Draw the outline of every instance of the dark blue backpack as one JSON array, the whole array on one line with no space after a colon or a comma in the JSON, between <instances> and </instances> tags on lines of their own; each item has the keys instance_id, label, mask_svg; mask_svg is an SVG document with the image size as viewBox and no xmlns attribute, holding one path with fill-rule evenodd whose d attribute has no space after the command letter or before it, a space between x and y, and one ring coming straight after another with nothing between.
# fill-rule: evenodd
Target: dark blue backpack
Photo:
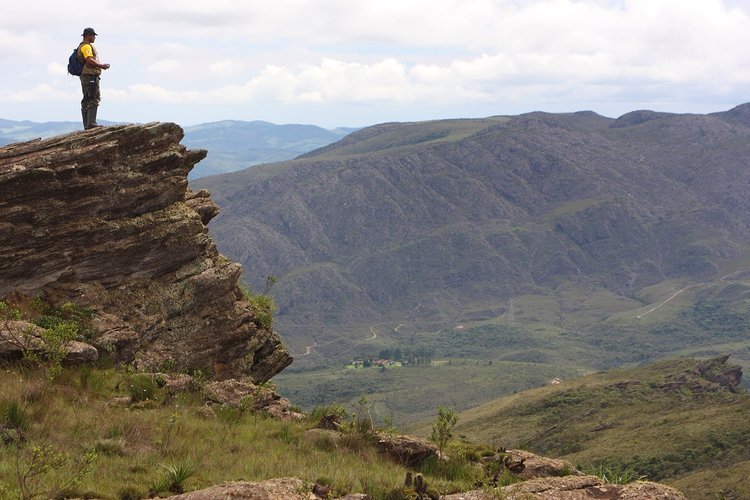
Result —
<instances>
[{"instance_id":1,"label":"dark blue backpack","mask_svg":"<svg viewBox=\"0 0 750 500\"><path fill-rule=\"evenodd\" d=\"M84 63L79 60L78 55L78 46L72 53L69 58L67 69L68 73L75 76L80 76L84 67Z\"/></svg>"}]
</instances>

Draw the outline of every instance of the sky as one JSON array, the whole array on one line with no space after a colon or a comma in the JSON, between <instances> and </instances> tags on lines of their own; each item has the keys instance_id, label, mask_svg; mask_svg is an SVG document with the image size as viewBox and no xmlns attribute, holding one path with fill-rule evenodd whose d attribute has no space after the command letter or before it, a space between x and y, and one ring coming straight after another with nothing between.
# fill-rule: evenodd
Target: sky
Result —
<instances>
[{"instance_id":1,"label":"sky","mask_svg":"<svg viewBox=\"0 0 750 500\"><path fill-rule=\"evenodd\" d=\"M81 40L83 27L94 27L100 60L112 66L102 74L99 119L121 122L173 121L184 126L229 119L314 124L328 128L364 126L383 122L512 115L533 111L564 112L591 110L612 118L639 109L686 113L704 113L726 110L750 100L750 0L90 0L79 5L57 0L0 0L0 65L0 119L43 121L80 121L80 80L65 73L68 56Z\"/></svg>"}]
</instances>

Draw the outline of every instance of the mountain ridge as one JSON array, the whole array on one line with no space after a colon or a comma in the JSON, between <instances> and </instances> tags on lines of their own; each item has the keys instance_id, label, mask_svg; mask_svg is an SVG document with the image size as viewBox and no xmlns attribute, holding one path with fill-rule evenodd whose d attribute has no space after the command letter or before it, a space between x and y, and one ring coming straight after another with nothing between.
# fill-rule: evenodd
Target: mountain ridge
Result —
<instances>
[{"instance_id":1,"label":"mountain ridge","mask_svg":"<svg viewBox=\"0 0 750 500\"><path fill-rule=\"evenodd\" d=\"M732 266L747 253L750 236L750 209L743 187L749 182L745 159L748 155L747 103L729 111L708 115L685 115L635 111L615 120L587 112L556 114L537 112L513 117L379 125L356 132L340 142L291 161L260 167L195 184L209 189L225 210L210 227L225 252L247 264L246 280L256 286L271 273L280 279L276 286L281 321L297 349L314 343L310 331L332 325L376 322L386 316L424 322L439 320L462 322L491 303L486 319L507 317L509 300L531 294L553 296L563 282L579 288L594 287L638 302L638 293L667 280L704 281L720 277L723 266Z\"/></svg>"}]
</instances>

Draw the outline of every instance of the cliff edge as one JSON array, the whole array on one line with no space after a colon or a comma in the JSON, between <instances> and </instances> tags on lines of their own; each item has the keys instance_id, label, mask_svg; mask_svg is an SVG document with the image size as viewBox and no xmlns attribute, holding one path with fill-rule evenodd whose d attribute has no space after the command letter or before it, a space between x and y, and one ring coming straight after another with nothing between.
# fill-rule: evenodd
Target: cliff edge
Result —
<instances>
[{"instance_id":1,"label":"cliff edge","mask_svg":"<svg viewBox=\"0 0 750 500\"><path fill-rule=\"evenodd\" d=\"M259 383L267 380L293 362L276 332L261 327L238 285L242 267L219 254L207 233L206 223L219 212L206 191L194 193L188 188L187 174L207 153L203 150L189 150L180 144L184 131L171 122L98 128L47 139L0 147L0 299L16 294L38 297L55 306L69 301L94 310L94 346L111 351L117 362L132 362L138 369L151 370L166 366L177 370L208 369L220 378L246 376Z\"/></svg>"}]
</instances>

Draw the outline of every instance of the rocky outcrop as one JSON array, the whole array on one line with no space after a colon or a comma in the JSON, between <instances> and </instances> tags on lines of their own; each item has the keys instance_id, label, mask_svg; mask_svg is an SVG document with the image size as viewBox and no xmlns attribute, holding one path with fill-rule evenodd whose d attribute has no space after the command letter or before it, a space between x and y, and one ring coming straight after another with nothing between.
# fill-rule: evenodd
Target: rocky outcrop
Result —
<instances>
[{"instance_id":1,"label":"rocky outcrop","mask_svg":"<svg viewBox=\"0 0 750 500\"><path fill-rule=\"evenodd\" d=\"M574 500L597 499L622 500L628 499L653 500L686 500L685 496L678 490L661 484L650 482L637 482L624 485L609 484L595 476L581 476L549 477L534 479L500 488L496 491L489 491L477 490L469 492L449 495L440 498L447 500L490 500L498 497L509 500L541 499L546 500Z\"/></svg>"},{"instance_id":2,"label":"rocky outcrop","mask_svg":"<svg viewBox=\"0 0 750 500\"><path fill-rule=\"evenodd\" d=\"M701 362L696 368L696 371L704 378L733 393L737 392L741 389L742 369L739 365L728 365L729 354Z\"/></svg>"},{"instance_id":3,"label":"rocky outcrop","mask_svg":"<svg viewBox=\"0 0 750 500\"><path fill-rule=\"evenodd\" d=\"M207 401L210 402L237 408L245 406L252 411L263 412L276 419L290 421L298 421L304 418L303 414L295 410L289 400L280 396L270 389L256 386L245 381L230 379L231 380L218 381L207 383L203 388L203 392Z\"/></svg>"},{"instance_id":4,"label":"rocky outcrop","mask_svg":"<svg viewBox=\"0 0 750 500\"><path fill-rule=\"evenodd\" d=\"M442 500L489 500L497 498L512 500L519 499L574 500L597 499L622 500L686 500L685 496L674 488L651 482L637 482L626 485L607 484L595 476L567 476L569 477L536 479L501 488L496 491L479 490L442 496ZM331 498L327 495L318 495L314 487L297 478L278 478L257 482L230 482L200 490L169 497L169 500L210 500L219 498L277 500L309 500L321 498ZM352 494L340 498L346 500L368 498L365 494Z\"/></svg>"},{"instance_id":5,"label":"rocky outcrop","mask_svg":"<svg viewBox=\"0 0 750 500\"><path fill-rule=\"evenodd\" d=\"M311 485L297 478L277 478L256 482L237 481L225 483L200 490L169 497L165 500L209 500L224 499L247 500L316 500L324 498L335 498L328 495L327 489L316 484ZM368 500L368 496L364 494L351 494L340 497L334 497L342 500Z\"/></svg>"},{"instance_id":6,"label":"rocky outcrop","mask_svg":"<svg viewBox=\"0 0 750 500\"><path fill-rule=\"evenodd\" d=\"M297 478L277 478L259 482L230 482L200 490L169 497L168 500L211 500L223 498L269 500L304 500L320 498L313 494L310 487L303 481Z\"/></svg>"},{"instance_id":7,"label":"rocky outcrop","mask_svg":"<svg viewBox=\"0 0 750 500\"><path fill-rule=\"evenodd\" d=\"M524 479L565 476L570 475L582 475L573 464L565 460L545 457L523 450L517 450L507 450L511 463L522 463L524 467L516 474L519 478Z\"/></svg>"},{"instance_id":8,"label":"rocky outcrop","mask_svg":"<svg viewBox=\"0 0 750 500\"><path fill-rule=\"evenodd\" d=\"M393 460L407 467L418 468L430 457L438 457L438 450L436 446L430 442L416 437L405 435L393 435L383 432L374 431L373 435L376 449L381 453L388 456Z\"/></svg>"},{"instance_id":9,"label":"rocky outcrop","mask_svg":"<svg viewBox=\"0 0 750 500\"><path fill-rule=\"evenodd\" d=\"M724 355L697 363L694 367L690 367L679 373L666 377L666 382L659 387L667 391L680 391L686 389L696 393L713 393L723 391L728 391L732 393L740 392L743 371L740 366L727 364L730 355Z\"/></svg>"},{"instance_id":10,"label":"rocky outcrop","mask_svg":"<svg viewBox=\"0 0 750 500\"><path fill-rule=\"evenodd\" d=\"M276 333L258 326L251 304L244 299L238 283L242 268L219 254L204 225L219 211L204 190L193 194L188 188L187 174L207 153L201 150L188 150L179 143L184 133L176 124L150 124L98 128L49 139L14 144L0 149L0 299L14 292L39 297L54 305L70 301L95 310L96 345L111 351L118 362L131 362L144 371L166 365L177 369L210 369L220 378L244 375L256 382L266 381L293 361Z\"/></svg>"}]
</instances>

